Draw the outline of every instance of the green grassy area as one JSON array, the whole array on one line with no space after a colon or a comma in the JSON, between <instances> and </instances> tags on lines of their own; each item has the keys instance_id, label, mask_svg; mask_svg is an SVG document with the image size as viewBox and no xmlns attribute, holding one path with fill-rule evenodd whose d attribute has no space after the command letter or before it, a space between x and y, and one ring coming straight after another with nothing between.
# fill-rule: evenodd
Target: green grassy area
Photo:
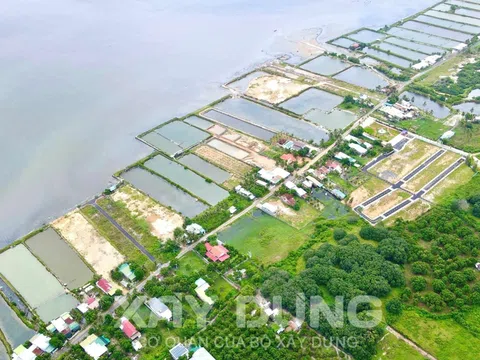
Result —
<instances>
[{"instance_id":1,"label":"green grassy area","mask_svg":"<svg viewBox=\"0 0 480 360\"><path fill-rule=\"evenodd\" d=\"M452 69L456 69L459 63L465 60L463 56L455 56L439 66L435 67L427 73L427 74L419 83L423 85L431 85L438 80L440 76L448 76L452 74Z\"/></svg>"},{"instance_id":2,"label":"green grassy area","mask_svg":"<svg viewBox=\"0 0 480 360\"><path fill-rule=\"evenodd\" d=\"M425 199L436 202L440 202L444 199L450 196L455 192L458 187L467 183L473 176L473 172L467 165L463 164L441 181L431 190L424 196Z\"/></svg>"},{"instance_id":3,"label":"green grassy area","mask_svg":"<svg viewBox=\"0 0 480 360\"><path fill-rule=\"evenodd\" d=\"M406 310L393 325L395 329L416 343L422 348L434 356L439 360L451 360L455 359L468 360L473 360L478 358L478 351L471 351L474 349L480 349L480 339L451 319L431 319L415 310Z\"/></svg>"},{"instance_id":4,"label":"green grassy area","mask_svg":"<svg viewBox=\"0 0 480 360\"><path fill-rule=\"evenodd\" d=\"M415 219L430 209L430 204L420 199L412 204L394 214L385 221L385 225L390 226L394 224L397 219L402 219L406 221L410 221Z\"/></svg>"},{"instance_id":5,"label":"green grassy area","mask_svg":"<svg viewBox=\"0 0 480 360\"><path fill-rule=\"evenodd\" d=\"M399 134L399 131L392 129L381 124L380 123L374 122L367 127L365 128L365 132L369 133L370 135L374 136L383 141L388 141L392 139Z\"/></svg>"},{"instance_id":6,"label":"green grassy area","mask_svg":"<svg viewBox=\"0 0 480 360\"><path fill-rule=\"evenodd\" d=\"M195 252L191 251L179 259L179 268L175 271L180 275L191 275L197 273L202 270L205 270L207 265Z\"/></svg>"},{"instance_id":7,"label":"green grassy area","mask_svg":"<svg viewBox=\"0 0 480 360\"><path fill-rule=\"evenodd\" d=\"M472 127L467 127L460 124L454 128L455 135L448 141L448 144L457 148L464 150L468 152L480 152L480 124L468 124Z\"/></svg>"},{"instance_id":8,"label":"green grassy area","mask_svg":"<svg viewBox=\"0 0 480 360\"><path fill-rule=\"evenodd\" d=\"M227 229L218 234L218 238L223 242L234 247L240 252L244 254L251 252L252 256L261 263L266 264L270 264L278 261L286 257L290 251L295 250L304 243L307 237L306 233L298 230L273 217L257 210L242 217Z\"/></svg>"},{"instance_id":9,"label":"green grassy area","mask_svg":"<svg viewBox=\"0 0 480 360\"><path fill-rule=\"evenodd\" d=\"M433 140L437 140L440 136L451 128L450 126L446 126L441 120L435 120L429 117L425 116L416 119L408 120L403 120L397 124L399 126L410 131Z\"/></svg>"},{"instance_id":10,"label":"green grassy area","mask_svg":"<svg viewBox=\"0 0 480 360\"><path fill-rule=\"evenodd\" d=\"M420 360L425 358L422 355L409 345L402 340L397 338L390 333L386 333L379 343L377 343L377 355L372 359L377 360L403 360L407 359L412 360Z\"/></svg>"},{"instance_id":11,"label":"green grassy area","mask_svg":"<svg viewBox=\"0 0 480 360\"><path fill-rule=\"evenodd\" d=\"M98 199L97 203L117 222L132 236L150 253L157 259L161 261L169 261L162 252L160 246L161 242L157 237L151 234L148 222L141 218L133 216L124 203L119 201L114 201L108 197Z\"/></svg>"},{"instance_id":12,"label":"green grassy area","mask_svg":"<svg viewBox=\"0 0 480 360\"><path fill-rule=\"evenodd\" d=\"M211 285L206 294L210 294L212 290L221 300L225 300L226 299L228 294L232 292L232 291L236 293L236 289L231 286L227 281L220 276L218 276L218 277Z\"/></svg>"},{"instance_id":13,"label":"green grassy area","mask_svg":"<svg viewBox=\"0 0 480 360\"><path fill-rule=\"evenodd\" d=\"M154 265L138 248L134 246L132 242L123 235L109 220L99 213L97 209L91 205L87 205L81 209L82 214L90 221L97 231L117 249L121 254L125 255L127 259L141 265L145 265L150 268Z\"/></svg>"},{"instance_id":14,"label":"green grassy area","mask_svg":"<svg viewBox=\"0 0 480 360\"><path fill-rule=\"evenodd\" d=\"M325 192L320 190L315 193L314 196L323 206L323 208L320 214L324 218L333 220L334 219L340 218L351 213L349 208L341 202L334 198L330 195L326 195Z\"/></svg>"},{"instance_id":15,"label":"green grassy area","mask_svg":"<svg viewBox=\"0 0 480 360\"><path fill-rule=\"evenodd\" d=\"M302 229L320 215L320 212L314 207L306 201L304 199L296 198L296 202L300 205L300 210L297 211L293 209L289 208L291 214L295 215L288 215L283 213L277 216L281 219L286 222L293 227L298 229ZM272 198L271 201L281 201L277 198ZM286 205L283 206L287 207Z\"/></svg>"}]
</instances>

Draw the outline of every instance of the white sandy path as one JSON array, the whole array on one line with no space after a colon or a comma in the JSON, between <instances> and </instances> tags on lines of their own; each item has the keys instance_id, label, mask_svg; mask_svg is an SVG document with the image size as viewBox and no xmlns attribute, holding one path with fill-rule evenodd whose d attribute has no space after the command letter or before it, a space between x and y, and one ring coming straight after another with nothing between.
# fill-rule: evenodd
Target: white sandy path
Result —
<instances>
[{"instance_id":1,"label":"white sandy path","mask_svg":"<svg viewBox=\"0 0 480 360\"><path fill-rule=\"evenodd\" d=\"M85 259L95 270L99 274L110 281L110 271L125 262L125 257L121 254L104 238L96 230L83 216L78 210L74 211L54 221L51 225L58 230L61 234Z\"/></svg>"}]
</instances>

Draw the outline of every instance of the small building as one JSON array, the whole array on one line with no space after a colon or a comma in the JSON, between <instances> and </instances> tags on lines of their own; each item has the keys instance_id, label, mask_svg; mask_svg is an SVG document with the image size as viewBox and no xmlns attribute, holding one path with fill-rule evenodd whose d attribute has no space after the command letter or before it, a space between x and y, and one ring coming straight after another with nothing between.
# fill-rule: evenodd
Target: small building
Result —
<instances>
[{"instance_id":1,"label":"small building","mask_svg":"<svg viewBox=\"0 0 480 360\"><path fill-rule=\"evenodd\" d=\"M284 194L280 196L280 200L284 203L289 206L295 206L296 202L296 201L293 195L289 194Z\"/></svg>"},{"instance_id":2,"label":"small building","mask_svg":"<svg viewBox=\"0 0 480 360\"><path fill-rule=\"evenodd\" d=\"M127 337L132 341L137 339L141 337L141 334L135 327L127 318L123 317L120 320L120 328Z\"/></svg>"},{"instance_id":3,"label":"small building","mask_svg":"<svg viewBox=\"0 0 480 360\"><path fill-rule=\"evenodd\" d=\"M190 360L216 360L205 348L201 347L199 349L194 352Z\"/></svg>"},{"instance_id":4,"label":"small building","mask_svg":"<svg viewBox=\"0 0 480 360\"><path fill-rule=\"evenodd\" d=\"M341 191L337 189L334 189L330 192L332 192L332 194L340 200L342 200L346 198L346 194L345 194Z\"/></svg>"},{"instance_id":5,"label":"small building","mask_svg":"<svg viewBox=\"0 0 480 360\"><path fill-rule=\"evenodd\" d=\"M228 210L231 215L232 215L237 212L237 208L235 206L231 206Z\"/></svg>"},{"instance_id":6,"label":"small building","mask_svg":"<svg viewBox=\"0 0 480 360\"><path fill-rule=\"evenodd\" d=\"M299 197L303 198L307 197L307 192L301 188L296 187L295 189L294 189L296 193Z\"/></svg>"},{"instance_id":7,"label":"small building","mask_svg":"<svg viewBox=\"0 0 480 360\"><path fill-rule=\"evenodd\" d=\"M451 138L455 135L455 132L451 130L449 130L445 132L440 138L442 140L447 140Z\"/></svg>"},{"instance_id":8,"label":"small building","mask_svg":"<svg viewBox=\"0 0 480 360\"><path fill-rule=\"evenodd\" d=\"M302 186L307 189L311 189L313 187L313 183L308 180L304 180L302 183Z\"/></svg>"},{"instance_id":9,"label":"small building","mask_svg":"<svg viewBox=\"0 0 480 360\"><path fill-rule=\"evenodd\" d=\"M205 231L201 225L194 223L187 226L186 227L186 232L192 234L197 235L201 235L205 234Z\"/></svg>"},{"instance_id":10,"label":"small building","mask_svg":"<svg viewBox=\"0 0 480 360\"><path fill-rule=\"evenodd\" d=\"M326 165L326 168L331 171L335 171L338 173L342 173L343 170L341 165L338 161L332 160L328 160L325 165Z\"/></svg>"},{"instance_id":11,"label":"small building","mask_svg":"<svg viewBox=\"0 0 480 360\"><path fill-rule=\"evenodd\" d=\"M158 318L163 319L169 321L171 321L173 315L171 311L160 299L156 298L152 298L145 302L146 306L153 312Z\"/></svg>"},{"instance_id":12,"label":"small building","mask_svg":"<svg viewBox=\"0 0 480 360\"><path fill-rule=\"evenodd\" d=\"M368 149L372 149L373 147L374 146L366 141L364 141L363 144L364 147Z\"/></svg>"},{"instance_id":13,"label":"small building","mask_svg":"<svg viewBox=\"0 0 480 360\"><path fill-rule=\"evenodd\" d=\"M90 310L94 310L98 308L99 306L99 302L96 298L92 297L88 297L90 298L87 298L86 302L82 303L83 304L78 305L77 309L83 314L84 314Z\"/></svg>"},{"instance_id":14,"label":"small building","mask_svg":"<svg viewBox=\"0 0 480 360\"><path fill-rule=\"evenodd\" d=\"M368 150L361 146L355 143L349 143L348 145L349 147L360 155L364 155L366 154Z\"/></svg>"},{"instance_id":15,"label":"small building","mask_svg":"<svg viewBox=\"0 0 480 360\"><path fill-rule=\"evenodd\" d=\"M284 184L287 189L291 190L297 187L296 186L292 181L286 181L285 184Z\"/></svg>"},{"instance_id":16,"label":"small building","mask_svg":"<svg viewBox=\"0 0 480 360\"><path fill-rule=\"evenodd\" d=\"M103 355L108 352L107 344L110 344L110 340L102 336L98 337L97 335L91 334L85 340L80 343L80 345L89 356L96 360L100 358Z\"/></svg>"},{"instance_id":17,"label":"small building","mask_svg":"<svg viewBox=\"0 0 480 360\"><path fill-rule=\"evenodd\" d=\"M256 183L258 185L262 186L266 188L268 188L268 184L265 182L261 180L256 180L255 184Z\"/></svg>"},{"instance_id":18,"label":"small building","mask_svg":"<svg viewBox=\"0 0 480 360\"><path fill-rule=\"evenodd\" d=\"M78 322L75 321L69 313L65 313L58 318L53 320L46 328L49 332L54 333L59 333L63 334L67 338L71 338L76 332L80 330L80 326Z\"/></svg>"},{"instance_id":19,"label":"small building","mask_svg":"<svg viewBox=\"0 0 480 360\"><path fill-rule=\"evenodd\" d=\"M169 350L169 351L171 355L174 360L177 360L184 356L187 356L188 358L189 350L181 343L180 343L176 345L176 346Z\"/></svg>"},{"instance_id":20,"label":"small building","mask_svg":"<svg viewBox=\"0 0 480 360\"><path fill-rule=\"evenodd\" d=\"M111 283L107 280L103 278L102 278L96 282L97 287L101 290L106 294L112 296L113 296L116 290L113 287Z\"/></svg>"},{"instance_id":21,"label":"small building","mask_svg":"<svg viewBox=\"0 0 480 360\"><path fill-rule=\"evenodd\" d=\"M337 152L334 156L334 158L341 161L342 160L347 160L351 163L355 163L356 161L355 159L346 154L342 152Z\"/></svg>"},{"instance_id":22,"label":"small building","mask_svg":"<svg viewBox=\"0 0 480 360\"><path fill-rule=\"evenodd\" d=\"M138 351L143 348L143 347L140 341L138 339L133 341L132 342L132 346L136 352L137 351Z\"/></svg>"},{"instance_id":23,"label":"small building","mask_svg":"<svg viewBox=\"0 0 480 360\"><path fill-rule=\"evenodd\" d=\"M199 279L195 281L196 288L195 291L200 299L206 303L210 305L214 305L214 301L206 294L206 292L210 287L210 286L204 279L200 278Z\"/></svg>"},{"instance_id":24,"label":"small building","mask_svg":"<svg viewBox=\"0 0 480 360\"><path fill-rule=\"evenodd\" d=\"M288 165L289 164L296 162L296 157L292 154L283 154L280 158L280 159L285 161Z\"/></svg>"},{"instance_id":25,"label":"small building","mask_svg":"<svg viewBox=\"0 0 480 360\"><path fill-rule=\"evenodd\" d=\"M208 258L214 262L223 262L229 258L230 256L228 255L229 251L229 250L224 247L223 245L219 245L213 246L208 242L205 243L206 251L206 255Z\"/></svg>"},{"instance_id":26,"label":"small building","mask_svg":"<svg viewBox=\"0 0 480 360\"><path fill-rule=\"evenodd\" d=\"M379 139L367 133L368 132L364 132L363 131L362 136L372 141L378 141Z\"/></svg>"},{"instance_id":27,"label":"small building","mask_svg":"<svg viewBox=\"0 0 480 360\"><path fill-rule=\"evenodd\" d=\"M235 192L238 194L251 200L254 200L255 198L255 196L250 192L245 189L240 185L237 185L235 188Z\"/></svg>"},{"instance_id":28,"label":"small building","mask_svg":"<svg viewBox=\"0 0 480 360\"><path fill-rule=\"evenodd\" d=\"M123 263L125 264L121 264L118 269L122 274L126 280L133 281L137 278L136 277L134 273L131 269L128 263Z\"/></svg>"},{"instance_id":29,"label":"small building","mask_svg":"<svg viewBox=\"0 0 480 360\"><path fill-rule=\"evenodd\" d=\"M265 203L261 205L260 204L260 209L266 213L270 215L275 217L277 214L278 208L274 205L269 203Z\"/></svg>"},{"instance_id":30,"label":"small building","mask_svg":"<svg viewBox=\"0 0 480 360\"><path fill-rule=\"evenodd\" d=\"M307 176L306 179L310 181L313 185L314 186L318 188L322 188L323 186L323 184L322 184L317 180L311 176Z\"/></svg>"},{"instance_id":31,"label":"small building","mask_svg":"<svg viewBox=\"0 0 480 360\"><path fill-rule=\"evenodd\" d=\"M266 181L274 185L287 178L290 174L289 172L281 168L276 167L278 168L276 168L272 170L261 169L258 173L259 176Z\"/></svg>"},{"instance_id":32,"label":"small building","mask_svg":"<svg viewBox=\"0 0 480 360\"><path fill-rule=\"evenodd\" d=\"M349 134L345 136L345 140L349 141L350 142L354 142L361 145L362 141L356 137Z\"/></svg>"}]
</instances>

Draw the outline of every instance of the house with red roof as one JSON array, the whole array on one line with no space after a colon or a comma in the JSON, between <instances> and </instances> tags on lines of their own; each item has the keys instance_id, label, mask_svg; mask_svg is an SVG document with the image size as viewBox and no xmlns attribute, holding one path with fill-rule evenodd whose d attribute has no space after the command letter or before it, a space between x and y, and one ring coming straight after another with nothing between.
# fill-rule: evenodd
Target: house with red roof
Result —
<instances>
[{"instance_id":1,"label":"house with red roof","mask_svg":"<svg viewBox=\"0 0 480 360\"><path fill-rule=\"evenodd\" d=\"M101 289L104 293L112 296L115 292L115 290L112 285L109 281L103 278L102 278L96 282L97 287Z\"/></svg>"},{"instance_id":2,"label":"house with red roof","mask_svg":"<svg viewBox=\"0 0 480 360\"><path fill-rule=\"evenodd\" d=\"M280 157L282 161L283 160L286 161L287 165L288 164L295 162L297 160L296 157L292 154L284 154Z\"/></svg>"},{"instance_id":3,"label":"house with red roof","mask_svg":"<svg viewBox=\"0 0 480 360\"><path fill-rule=\"evenodd\" d=\"M329 170L338 172L339 173L343 172L342 171L342 167L340 163L334 160L329 160L326 162L326 166Z\"/></svg>"},{"instance_id":4,"label":"house with red roof","mask_svg":"<svg viewBox=\"0 0 480 360\"><path fill-rule=\"evenodd\" d=\"M127 318L123 317L120 320L120 328L127 337L132 341L137 339L141 337L141 334Z\"/></svg>"},{"instance_id":5,"label":"house with red roof","mask_svg":"<svg viewBox=\"0 0 480 360\"><path fill-rule=\"evenodd\" d=\"M219 245L213 246L209 243L207 242L205 243L206 249L206 256L211 260L214 262L222 262L226 260L230 257L228 254L229 251L223 245Z\"/></svg>"},{"instance_id":6,"label":"house with red roof","mask_svg":"<svg viewBox=\"0 0 480 360\"><path fill-rule=\"evenodd\" d=\"M280 195L280 200L287 205L292 207L296 204L296 200L294 199L293 195L289 194L285 194L281 196Z\"/></svg>"}]
</instances>

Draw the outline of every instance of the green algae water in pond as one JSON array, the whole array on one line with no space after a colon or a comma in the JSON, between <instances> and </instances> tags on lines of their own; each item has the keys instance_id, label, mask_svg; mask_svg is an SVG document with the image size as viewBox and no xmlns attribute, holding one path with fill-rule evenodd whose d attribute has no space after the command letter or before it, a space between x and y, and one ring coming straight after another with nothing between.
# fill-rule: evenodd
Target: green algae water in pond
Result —
<instances>
[{"instance_id":1,"label":"green algae water in pond","mask_svg":"<svg viewBox=\"0 0 480 360\"><path fill-rule=\"evenodd\" d=\"M9 344L14 348L15 348L31 338L36 332L25 326L25 324L21 321L13 310L9 306L5 301L1 295L0 297L0 328L4 334ZM0 359L2 359L2 347L1 349L2 344L0 341Z\"/></svg>"}]
</instances>

